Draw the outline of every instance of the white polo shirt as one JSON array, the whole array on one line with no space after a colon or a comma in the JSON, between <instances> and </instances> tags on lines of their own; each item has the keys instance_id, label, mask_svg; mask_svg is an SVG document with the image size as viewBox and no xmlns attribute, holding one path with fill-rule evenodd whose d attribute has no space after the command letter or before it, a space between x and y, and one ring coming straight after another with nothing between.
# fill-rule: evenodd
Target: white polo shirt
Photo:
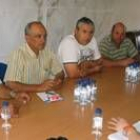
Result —
<instances>
[{"instance_id":1,"label":"white polo shirt","mask_svg":"<svg viewBox=\"0 0 140 140\"><path fill-rule=\"evenodd\" d=\"M74 35L68 35L70 36L66 36L61 42L59 46L58 53L59 58L62 64L62 65L66 63L72 63L76 62L79 63L82 61L87 60L96 60L102 57L101 56L101 55L98 48L96 39L93 36L92 40L86 45L83 45L79 44L77 40L75 39ZM66 72L65 73L66 75Z\"/></svg>"}]
</instances>

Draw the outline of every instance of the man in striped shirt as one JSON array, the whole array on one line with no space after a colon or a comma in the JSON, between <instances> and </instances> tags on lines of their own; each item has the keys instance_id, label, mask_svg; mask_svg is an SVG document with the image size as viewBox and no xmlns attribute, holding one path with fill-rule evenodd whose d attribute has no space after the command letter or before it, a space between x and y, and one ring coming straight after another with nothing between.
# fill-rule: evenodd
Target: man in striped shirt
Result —
<instances>
[{"instance_id":1,"label":"man in striped shirt","mask_svg":"<svg viewBox=\"0 0 140 140\"><path fill-rule=\"evenodd\" d=\"M41 22L37 21L36 21L29 23L25 28L25 35L26 43L21 47L18 50L14 51L10 57L5 77L6 84L14 91L17 92L28 92L26 93L40 92L52 90L59 87L61 85L64 75L63 77L63 72L61 66L57 60L56 56L47 48L45 48L46 42L47 32L44 26Z\"/></svg>"},{"instance_id":2,"label":"man in striped shirt","mask_svg":"<svg viewBox=\"0 0 140 140\"><path fill-rule=\"evenodd\" d=\"M111 35L108 36L104 38L103 39L100 43L99 47L103 60L103 65L108 67L115 66L124 66L124 67L136 61L137 60L138 52L131 40L125 37L126 32L126 28L124 24L120 22L119 22L112 26L112 28Z\"/></svg>"}]
</instances>

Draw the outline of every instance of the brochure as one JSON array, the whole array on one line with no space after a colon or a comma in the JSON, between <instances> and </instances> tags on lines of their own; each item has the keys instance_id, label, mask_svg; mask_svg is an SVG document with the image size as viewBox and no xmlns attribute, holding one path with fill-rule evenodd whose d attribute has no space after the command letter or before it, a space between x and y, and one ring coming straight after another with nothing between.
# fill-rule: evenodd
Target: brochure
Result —
<instances>
[{"instance_id":1,"label":"brochure","mask_svg":"<svg viewBox=\"0 0 140 140\"><path fill-rule=\"evenodd\" d=\"M43 101L47 102L51 102L63 100L63 99L60 94L59 94L54 91L51 91L47 92L43 92L37 93L37 96L39 96L39 98Z\"/></svg>"}]
</instances>

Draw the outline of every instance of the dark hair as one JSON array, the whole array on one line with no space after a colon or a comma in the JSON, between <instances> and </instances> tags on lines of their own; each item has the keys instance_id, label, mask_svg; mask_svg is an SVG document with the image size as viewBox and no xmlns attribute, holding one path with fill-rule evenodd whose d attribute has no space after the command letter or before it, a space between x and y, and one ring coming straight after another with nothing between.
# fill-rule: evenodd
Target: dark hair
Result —
<instances>
[{"instance_id":1,"label":"dark hair","mask_svg":"<svg viewBox=\"0 0 140 140\"><path fill-rule=\"evenodd\" d=\"M25 35L29 35L30 34L30 30L33 24L36 24L41 25L45 28L43 24L39 21L33 21L29 23L25 26L25 31L24 29Z\"/></svg>"},{"instance_id":2,"label":"dark hair","mask_svg":"<svg viewBox=\"0 0 140 140\"><path fill-rule=\"evenodd\" d=\"M94 23L92 20L86 17L83 17L79 19L76 24L76 28L78 29L81 24L89 24L93 26L93 28L95 28Z\"/></svg>"},{"instance_id":3,"label":"dark hair","mask_svg":"<svg viewBox=\"0 0 140 140\"><path fill-rule=\"evenodd\" d=\"M52 137L50 138L45 139L47 140L69 140L65 137L61 137L61 136L57 138Z\"/></svg>"}]
</instances>

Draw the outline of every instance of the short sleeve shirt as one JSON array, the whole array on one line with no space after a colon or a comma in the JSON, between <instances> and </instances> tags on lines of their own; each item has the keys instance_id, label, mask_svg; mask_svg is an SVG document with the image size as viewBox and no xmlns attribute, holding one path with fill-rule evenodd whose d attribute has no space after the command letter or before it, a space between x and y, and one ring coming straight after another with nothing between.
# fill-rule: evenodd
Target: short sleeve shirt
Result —
<instances>
[{"instance_id":1,"label":"short sleeve shirt","mask_svg":"<svg viewBox=\"0 0 140 140\"><path fill-rule=\"evenodd\" d=\"M60 60L62 64L65 63L71 63L76 62L78 63L84 60L96 60L100 58L101 57L97 44L96 39L93 37L91 41L86 45L82 45L78 43L79 42L75 39L74 35L70 35L68 36L62 40L59 46L58 53Z\"/></svg>"},{"instance_id":2,"label":"short sleeve shirt","mask_svg":"<svg viewBox=\"0 0 140 140\"><path fill-rule=\"evenodd\" d=\"M131 40L127 38L126 37L120 45L120 48L118 49L113 41L112 42L111 35L110 35L106 37L100 42L99 48L102 55L112 60L117 60L126 58L130 58L128 57L132 58L138 54L138 52Z\"/></svg>"},{"instance_id":3,"label":"short sleeve shirt","mask_svg":"<svg viewBox=\"0 0 140 140\"><path fill-rule=\"evenodd\" d=\"M17 81L22 83L31 84L39 84L43 82L45 80L55 75L62 70L62 69L61 65L56 57L49 49L45 49L40 51L38 56L35 55L35 54L27 44L24 45L17 50L12 53L9 60L8 65L8 66L5 77L5 81Z\"/></svg>"}]
</instances>

